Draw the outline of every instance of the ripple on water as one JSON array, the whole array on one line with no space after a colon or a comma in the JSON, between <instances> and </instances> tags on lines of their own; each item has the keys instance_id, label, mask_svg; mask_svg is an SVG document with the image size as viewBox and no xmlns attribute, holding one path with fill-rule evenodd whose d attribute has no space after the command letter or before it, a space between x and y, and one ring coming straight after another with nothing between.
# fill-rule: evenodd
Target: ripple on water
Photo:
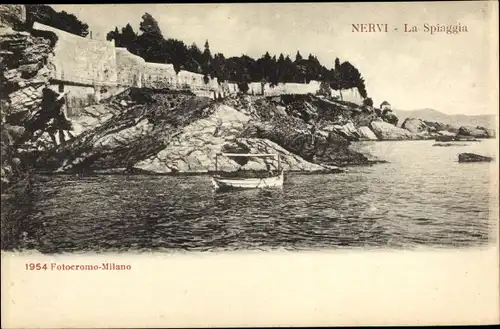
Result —
<instances>
[{"instance_id":1,"label":"ripple on water","mask_svg":"<svg viewBox=\"0 0 500 329\"><path fill-rule=\"evenodd\" d=\"M248 249L271 250L306 250L324 248L412 248L424 246L435 247L467 247L488 243L490 229L489 212L491 198L488 193L491 164L462 165L454 161L458 149L432 147L432 141L412 142L367 143L372 154L390 162L369 167L351 168L348 173L329 175L288 175L284 190L254 190L231 193L214 193L208 176L169 177L135 176L102 176L79 178L68 176L43 177L37 184L36 197L24 224L29 237L21 246L46 252L123 250L229 250ZM489 140L472 146L487 148Z\"/></svg>"}]
</instances>

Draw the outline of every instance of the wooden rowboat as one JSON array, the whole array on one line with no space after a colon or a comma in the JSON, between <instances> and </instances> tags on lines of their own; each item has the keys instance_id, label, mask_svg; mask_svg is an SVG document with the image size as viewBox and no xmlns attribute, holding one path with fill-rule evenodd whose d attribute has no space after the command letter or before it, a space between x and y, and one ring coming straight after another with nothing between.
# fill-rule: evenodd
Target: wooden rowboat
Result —
<instances>
[{"instance_id":1,"label":"wooden rowboat","mask_svg":"<svg viewBox=\"0 0 500 329\"><path fill-rule=\"evenodd\" d=\"M279 154L247 154L225 153L220 153L216 155L216 167L215 174L212 178L212 184L216 190L246 189L265 188L280 188L283 186L284 178L284 173L281 167ZM278 157L278 174L266 177L225 177L218 174L217 167L218 162L217 160L218 156L237 157Z\"/></svg>"}]
</instances>

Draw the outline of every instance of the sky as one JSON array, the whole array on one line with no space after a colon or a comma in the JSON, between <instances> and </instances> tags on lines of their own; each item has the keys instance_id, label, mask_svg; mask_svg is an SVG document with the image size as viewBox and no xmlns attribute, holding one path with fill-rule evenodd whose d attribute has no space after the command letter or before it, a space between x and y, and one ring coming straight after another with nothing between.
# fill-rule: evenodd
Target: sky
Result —
<instances>
[{"instance_id":1,"label":"sky","mask_svg":"<svg viewBox=\"0 0 500 329\"><path fill-rule=\"evenodd\" d=\"M137 32L143 13L148 12L157 20L164 36L168 38L177 38L188 44L196 43L201 49L208 38L212 53L221 52L227 57L245 54L257 58L267 51L273 54L285 53L293 59L298 49L305 58L310 53L316 55L322 64L331 69L337 56L341 61L349 61L358 68L364 78L368 93L376 105L385 100L389 101L393 108L406 110L432 108L448 114L498 114L498 1L473 2L458 1L454 2L394 3L293 3L187 4L51 5L54 9L70 12L89 25L94 38L104 39L107 33L117 27L121 28L129 22ZM467 32L456 34L437 33L431 34L424 30L424 24L445 26L456 25L466 26ZM389 32L353 32L352 25L364 23L387 24ZM404 32L404 24L417 27L419 32Z\"/></svg>"}]
</instances>

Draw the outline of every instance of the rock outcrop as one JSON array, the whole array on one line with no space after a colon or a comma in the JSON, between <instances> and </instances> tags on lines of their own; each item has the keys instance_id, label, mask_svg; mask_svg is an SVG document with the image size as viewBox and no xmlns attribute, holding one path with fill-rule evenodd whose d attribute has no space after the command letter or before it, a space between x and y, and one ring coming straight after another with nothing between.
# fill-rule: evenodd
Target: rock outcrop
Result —
<instances>
[{"instance_id":1,"label":"rock outcrop","mask_svg":"<svg viewBox=\"0 0 500 329\"><path fill-rule=\"evenodd\" d=\"M277 103L265 98L254 100L247 96L239 96L215 102L208 98L198 97L189 93L140 89L131 89L104 104L87 108L79 123L74 125L82 128L74 140L66 142L43 154L37 164L41 168L62 172L117 171L160 173L209 172L215 169L215 155L220 152L269 153L280 153L282 167L287 171L326 172L338 171L337 167L353 164L366 164L370 162L364 155L349 149L350 142L346 137L360 136L350 117L344 113L341 120L331 121L333 114L310 103L302 104L314 119L292 114L304 113L299 101L291 109L287 103ZM217 168L224 171L247 170L265 170L267 162L273 169L278 164L271 159L252 159L242 165L239 160L221 157ZM108 117L105 121L98 122L91 116Z\"/></svg>"},{"instance_id":2,"label":"rock outcrop","mask_svg":"<svg viewBox=\"0 0 500 329\"><path fill-rule=\"evenodd\" d=\"M237 153L260 153L281 154L281 166L288 171L324 171L335 168L318 165L306 161L300 157L286 150L274 142L260 138L241 138L241 133L251 118L249 113L245 113L223 104L215 105L214 112L207 117L196 121L185 127L171 139L166 147L156 154L137 163L135 167L144 171L159 173L184 172L209 172L215 170L215 155L220 152ZM224 157L218 157L218 169L227 172L239 170L266 170L266 163L270 164L273 169L277 169L277 161L271 158L267 159L251 158L245 163L238 163L239 159Z\"/></svg>"},{"instance_id":3,"label":"rock outcrop","mask_svg":"<svg viewBox=\"0 0 500 329\"><path fill-rule=\"evenodd\" d=\"M440 138L440 136L456 136L457 128L441 123L428 121L416 118L406 118L401 127L413 133L419 135L423 139ZM447 140L447 137L444 137L443 140Z\"/></svg>"},{"instance_id":4,"label":"rock outcrop","mask_svg":"<svg viewBox=\"0 0 500 329\"><path fill-rule=\"evenodd\" d=\"M400 127L411 132L416 134L419 133L427 133L429 132L429 128L423 120L415 118L407 118Z\"/></svg>"},{"instance_id":5,"label":"rock outcrop","mask_svg":"<svg viewBox=\"0 0 500 329\"><path fill-rule=\"evenodd\" d=\"M378 140L377 136L374 133L368 126L363 126L358 128L358 132L360 136L360 140Z\"/></svg>"},{"instance_id":6,"label":"rock outcrop","mask_svg":"<svg viewBox=\"0 0 500 329\"><path fill-rule=\"evenodd\" d=\"M34 137L33 132L26 129L28 121L39 111L44 85L50 78L50 70L46 67L47 60L51 53L56 39L54 34L48 33L33 34L23 30L26 18L25 5L0 5L0 113L2 120L2 163L1 172L2 188L19 179L30 165L25 153L26 149L31 146L25 141Z\"/></svg>"},{"instance_id":7,"label":"rock outcrop","mask_svg":"<svg viewBox=\"0 0 500 329\"><path fill-rule=\"evenodd\" d=\"M383 140L406 140L423 139L423 137L409 131L405 129L397 127L389 123L382 121L374 121L370 123L370 127L373 132L377 137L378 139Z\"/></svg>"},{"instance_id":8,"label":"rock outcrop","mask_svg":"<svg viewBox=\"0 0 500 329\"><path fill-rule=\"evenodd\" d=\"M487 128L476 126L478 127L465 126L461 126L458 130L457 136L468 136L476 138L487 138L494 137L494 134L486 129Z\"/></svg>"},{"instance_id":9,"label":"rock outcrop","mask_svg":"<svg viewBox=\"0 0 500 329\"><path fill-rule=\"evenodd\" d=\"M15 28L23 25L26 21L26 9L24 5L8 4L2 4L0 7L0 28L11 27Z\"/></svg>"},{"instance_id":10,"label":"rock outcrop","mask_svg":"<svg viewBox=\"0 0 500 329\"><path fill-rule=\"evenodd\" d=\"M484 156L472 153L460 153L458 156L458 162L490 162L494 159L493 158L488 156Z\"/></svg>"}]
</instances>

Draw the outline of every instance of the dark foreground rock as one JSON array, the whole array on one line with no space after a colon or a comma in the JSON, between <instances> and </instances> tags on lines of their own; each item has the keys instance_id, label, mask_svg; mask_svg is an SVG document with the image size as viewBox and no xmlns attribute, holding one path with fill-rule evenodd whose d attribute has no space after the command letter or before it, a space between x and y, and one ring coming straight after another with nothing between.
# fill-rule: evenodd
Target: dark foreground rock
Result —
<instances>
[{"instance_id":1,"label":"dark foreground rock","mask_svg":"<svg viewBox=\"0 0 500 329\"><path fill-rule=\"evenodd\" d=\"M432 145L434 146L439 147L443 147L460 146L466 146L469 144L459 143L455 143L447 142L449 143L444 142L446 143L436 143Z\"/></svg>"},{"instance_id":2,"label":"dark foreground rock","mask_svg":"<svg viewBox=\"0 0 500 329\"><path fill-rule=\"evenodd\" d=\"M439 142L450 142L455 140L455 136L443 135L441 136L437 136L435 140Z\"/></svg>"},{"instance_id":3,"label":"dark foreground rock","mask_svg":"<svg viewBox=\"0 0 500 329\"><path fill-rule=\"evenodd\" d=\"M472 153L461 153L460 155L459 153L458 160L460 162L490 162L494 159L492 157L484 156Z\"/></svg>"}]
</instances>

